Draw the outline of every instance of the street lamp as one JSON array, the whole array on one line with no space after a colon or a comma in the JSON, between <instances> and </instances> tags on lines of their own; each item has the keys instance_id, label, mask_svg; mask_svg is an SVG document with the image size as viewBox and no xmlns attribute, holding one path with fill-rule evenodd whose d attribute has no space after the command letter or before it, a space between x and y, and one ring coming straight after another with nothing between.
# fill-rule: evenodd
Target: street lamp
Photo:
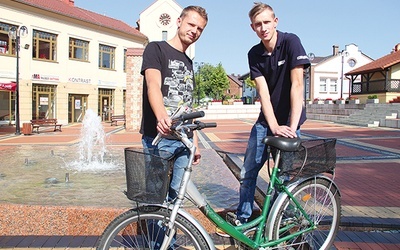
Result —
<instances>
[{"instance_id":1,"label":"street lamp","mask_svg":"<svg viewBox=\"0 0 400 250\"><path fill-rule=\"evenodd\" d=\"M20 129L19 98L19 60L20 42L20 38L26 36L28 33L28 29L26 26L22 26L18 28L14 26L9 29L8 35L11 39L15 40L16 60L16 80L15 101L15 118L16 130L15 135L20 135L21 134Z\"/></svg>"},{"instance_id":2,"label":"street lamp","mask_svg":"<svg viewBox=\"0 0 400 250\"><path fill-rule=\"evenodd\" d=\"M344 57L346 57L350 54L346 51L342 50L343 51L338 52L338 55L342 56L341 57L341 86L340 95L340 99L343 99L343 84L344 78L343 80L344 76Z\"/></svg>"},{"instance_id":3,"label":"street lamp","mask_svg":"<svg viewBox=\"0 0 400 250\"><path fill-rule=\"evenodd\" d=\"M308 56L308 58L310 62L310 66L307 68L306 73L307 73L308 81L305 81L304 92L304 102L306 102L307 98L307 91L308 93L308 97L310 97L311 82L312 72L312 66L311 62L314 60L315 56L315 54L313 53L309 53ZM308 88L308 92L307 90Z\"/></svg>"},{"instance_id":4,"label":"street lamp","mask_svg":"<svg viewBox=\"0 0 400 250\"><path fill-rule=\"evenodd\" d=\"M201 76L200 71L202 66L203 67L205 63L203 62L195 62L195 68L197 68L197 73L199 81L200 82L196 83L197 91L197 104L200 105L200 90Z\"/></svg>"}]
</instances>

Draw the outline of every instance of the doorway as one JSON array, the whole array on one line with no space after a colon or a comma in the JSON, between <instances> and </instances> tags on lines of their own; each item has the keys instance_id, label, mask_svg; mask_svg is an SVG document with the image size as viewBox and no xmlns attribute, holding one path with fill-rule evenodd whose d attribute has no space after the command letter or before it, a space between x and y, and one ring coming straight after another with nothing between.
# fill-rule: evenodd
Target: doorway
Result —
<instances>
[{"instance_id":1,"label":"doorway","mask_svg":"<svg viewBox=\"0 0 400 250\"><path fill-rule=\"evenodd\" d=\"M69 123L82 122L83 119L85 114L88 107L87 105L88 103L88 95L83 95L69 94L68 115L68 121Z\"/></svg>"},{"instance_id":2,"label":"doorway","mask_svg":"<svg viewBox=\"0 0 400 250\"><path fill-rule=\"evenodd\" d=\"M36 83L33 87L32 113L32 119L39 119L56 118L55 115L55 92L56 86L50 85L36 85Z\"/></svg>"},{"instance_id":3,"label":"doorway","mask_svg":"<svg viewBox=\"0 0 400 250\"><path fill-rule=\"evenodd\" d=\"M98 113L101 117L103 122L104 121L110 121L113 110L113 94L114 94L113 90L109 89L99 89L99 103L98 108L99 108Z\"/></svg>"}]
</instances>

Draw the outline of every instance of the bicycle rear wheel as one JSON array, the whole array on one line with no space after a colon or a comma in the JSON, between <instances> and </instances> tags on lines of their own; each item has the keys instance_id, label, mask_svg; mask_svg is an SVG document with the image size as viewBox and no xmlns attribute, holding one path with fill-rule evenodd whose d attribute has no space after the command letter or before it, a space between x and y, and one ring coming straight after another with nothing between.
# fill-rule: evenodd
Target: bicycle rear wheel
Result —
<instances>
[{"instance_id":1,"label":"bicycle rear wheel","mask_svg":"<svg viewBox=\"0 0 400 250\"><path fill-rule=\"evenodd\" d=\"M111 222L105 230L100 238L97 250L115 249L159 249L164 237L165 229L165 225L169 216L169 211L163 208L146 207L142 207L134 210L130 210L120 215ZM206 241L199 230L191 223L182 216L178 214L175 223L176 233L169 248L170 249L210 249Z\"/></svg>"},{"instance_id":2,"label":"bicycle rear wheel","mask_svg":"<svg viewBox=\"0 0 400 250\"><path fill-rule=\"evenodd\" d=\"M339 226L341 211L340 197L338 191L331 181L321 178L314 178L299 184L292 192L294 196L313 222L316 227L316 229L283 242L278 246L283 249L329 249L333 243ZM278 212L276 218L274 218L272 239L276 240L297 232L310 226L310 224L296 207L293 201L288 198L283 203Z\"/></svg>"}]
</instances>

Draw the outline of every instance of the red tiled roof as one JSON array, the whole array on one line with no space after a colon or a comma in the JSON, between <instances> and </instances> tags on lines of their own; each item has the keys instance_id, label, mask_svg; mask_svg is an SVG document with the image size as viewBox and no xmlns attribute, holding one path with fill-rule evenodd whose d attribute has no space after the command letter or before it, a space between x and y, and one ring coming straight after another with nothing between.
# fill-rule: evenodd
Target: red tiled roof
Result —
<instances>
[{"instance_id":1,"label":"red tiled roof","mask_svg":"<svg viewBox=\"0 0 400 250\"><path fill-rule=\"evenodd\" d=\"M372 62L346 73L345 75L354 75L364 73L368 73L372 72L381 71L390 67L396 64L400 63L400 51L396 51L391 53Z\"/></svg>"},{"instance_id":2,"label":"red tiled roof","mask_svg":"<svg viewBox=\"0 0 400 250\"><path fill-rule=\"evenodd\" d=\"M109 17L74 6L62 0L14 0L14 1L41 9L59 14L83 21L88 22L100 26L116 30L142 38L146 39L146 36L138 31L138 30L130 26L122 21Z\"/></svg>"},{"instance_id":3,"label":"red tiled roof","mask_svg":"<svg viewBox=\"0 0 400 250\"><path fill-rule=\"evenodd\" d=\"M236 76L232 75L227 75L229 79L235 83L240 87L242 87L242 83Z\"/></svg>"},{"instance_id":4,"label":"red tiled roof","mask_svg":"<svg viewBox=\"0 0 400 250\"><path fill-rule=\"evenodd\" d=\"M127 51L127 56L142 56L144 52L144 48L128 48Z\"/></svg>"}]
</instances>

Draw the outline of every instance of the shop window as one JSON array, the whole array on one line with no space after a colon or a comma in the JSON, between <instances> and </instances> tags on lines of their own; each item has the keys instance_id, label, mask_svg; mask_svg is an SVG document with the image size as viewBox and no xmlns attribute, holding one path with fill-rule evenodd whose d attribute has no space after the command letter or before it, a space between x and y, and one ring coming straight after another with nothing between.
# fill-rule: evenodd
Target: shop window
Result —
<instances>
[{"instance_id":1,"label":"shop window","mask_svg":"<svg viewBox=\"0 0 400 250\"><path fill-rule=\"evenodd\" d=\"M15 44L12 39L13 38L10 38L8 34L9 31L13 26L16 30L18 27L13 25L1 22L0 23L0 55L5 55L3 54L10 55L16 55Z\"/></svg>"},{"instance_id":2,"label":"shop window","mask_svg":"<svg viewBox=\"0 0 400 250\"><path fill-rule=\"evenodd\" d=\"M105 45L100 44L99 47L99 68L106 69L115 69L115 47L113 47Z\"/></svg>"},{"instance_id":3,"label":"shop window","mask_svg":"<svg viewBox=\"0 0 400 250\"><path fill-rule=\"evenodd\" d=\"M33 30L33 39L32 41L33 47L32 54L33 52L32 58L37 59L52 61L56 61L56 55L57 39L57 35L46 32L35 30Z\"/></svg>"},{"instance_id":4,"label":"shop window","mask_svg":"<svg viewBox=\"0 0 400 250\"><path fill-rule=\"evenodd\" d=\"M75 59L84 61L88 61L89 46L89 42L87 41L82 40L73 38L69 38L69 58L71 59Z\"/></svg>"}]
</instances>

